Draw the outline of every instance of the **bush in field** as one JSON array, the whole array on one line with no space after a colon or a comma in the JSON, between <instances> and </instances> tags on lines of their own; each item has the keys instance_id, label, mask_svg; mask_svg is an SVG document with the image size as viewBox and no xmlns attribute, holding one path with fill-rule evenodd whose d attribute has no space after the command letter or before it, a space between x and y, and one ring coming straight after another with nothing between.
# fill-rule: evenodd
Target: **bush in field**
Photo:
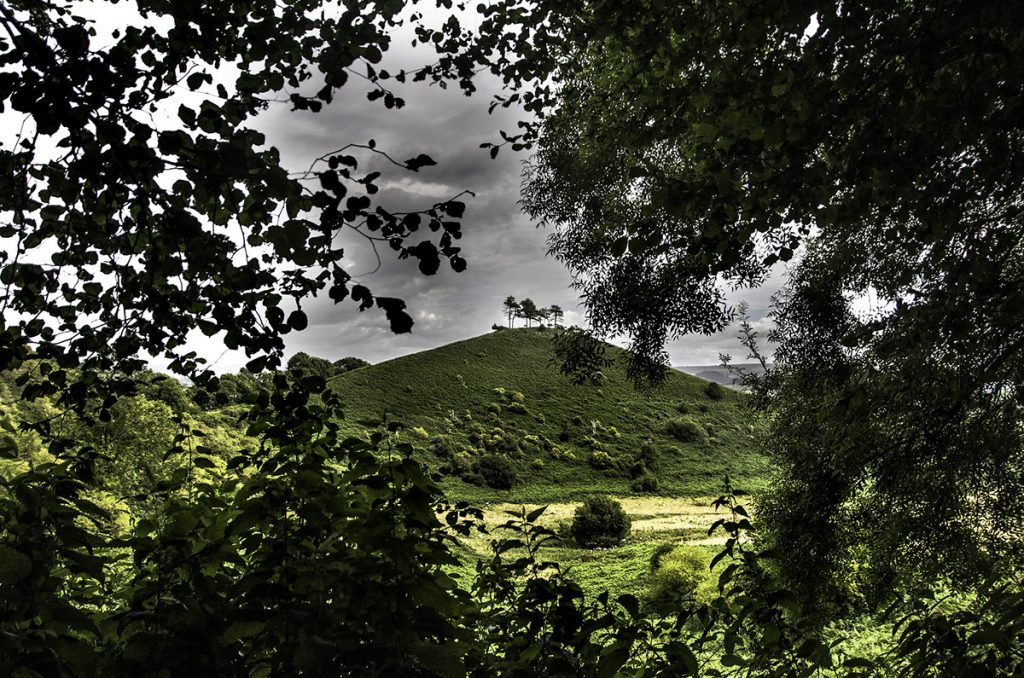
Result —
<instances>
[{"instance_id":1,"label":"bush in field","mask_svg":"<svg viewBox=\"0 0 1024 678\"><path fill-rule=\"evenodd\" d=\"M677 418L669 421L666 427L666 432L674 437L681 442L706 443L708 437L704 428L697 422L689 418Z\"/></svg>"},{"instance_id":2,"label":"bush in field","mask_svg":"<svg viewBox=\"0 0 1024 678\"><path fill-rule=\"evenodd\" d=\"M689 404L685 401L681 401L676 407L677 411L681 414L689 414L691 411Z\"/></svg>"},{"instance_id":3,"label":"bush in field","mask_svg":"<svg viewBox=\"0 0 1024 678\"><path fill-rule=\"evenodd\" d=\"M570 529L571 535L580 546L587 548L614 546L622 542L630 531L631 521L619 502L607 496L600 495L587 498L581 506L576 509Z\"/></svg>"},{"instance_id":4,"label":"bush in field","mask_svg":"<svg viewBox=\"0 0 1024 678\"><path fill-rule=\"evenodd\" d=\"M648 439L641 444L639 449L633 456L636 462L640 463L647 469L654 471L658 470L660 456L660 452L652 440Z\"/></svg>"},{"instance_id":5,"label":"bush in field","mask_svg":"<svg viewBox=\"0 0 1024 678\"><path fill-rule=\"evenodd\" d=\"M657 476L649 471L646 471L634 479L631 483L630 487L634 492L645 493L649 493L656 492L659 488L659 481Z\"/></svg>"},{"instance_id":6,"label":"bush in field","mask_svg":"<svg viewBox=\"0 0 1024 678\"><path fill-rule=\"evenodd\" d=\"M704 392L707 397L713 400L721 400L724 396L724 391L721 385L716 382L710 382L704 387Z\"/></svg>"},{"instance_id":7,"label":"bush in field","mask_svg":"<svg viewBox=\"0 0 1024 678\"><path fill-rule=\"evenodd\" d=\"M716 591L715 579L710 570L710 556L703 548L692 546L680 546L658 555L657 563L652 555L652 572L649 580L647 597L656 606L674 609L683 601L694 600L701 603L709 602L714 596Z\"/></svg>"},{"instance_id":8,"label":"bush in field","mask_svg":"<svg viewBox=\"0 0 1024 678\"><path fill-rule=\"evenodd\" d=\"M487 486L497 489L510 489L518 480L516 470L512 463L504 456L496 454L487 454L478 459L474 465L473 469L483 480Z\"/></svg>"}]
</instances>

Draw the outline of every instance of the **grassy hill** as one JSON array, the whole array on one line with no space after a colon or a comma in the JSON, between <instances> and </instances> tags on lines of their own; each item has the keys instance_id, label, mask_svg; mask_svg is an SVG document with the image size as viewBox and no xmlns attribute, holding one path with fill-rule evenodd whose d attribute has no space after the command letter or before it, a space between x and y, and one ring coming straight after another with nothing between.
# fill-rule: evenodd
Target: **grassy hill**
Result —
<instances>
[{"instance_id":1,"label":"grassy hill","mask_svg":"<svg viewBox=\"0 0 1024 678\"><path fill-rule=\"evenodd\" d=\"M730 474L739 488L759 487L766 472L764 459L751 450L754 427L742 393L729 389L708 393L708 382L675 370L658 390L637 390L625 377L624 360L617 359L600 385L573 385L553 364L551 332L522 329L501 331L352 371L330 381L346 402L346 416L354 429L358 420L386 417L408 426L403 435L415 445L419 453L444 474L443 484L449 496L484 501L553 501L575 499L593 492L628 494L640 469L651 466L658 480L658 496L705 496L718 492L723 475ZM511 488L501 489L503 473L510 470L517 478ZM503 466L496 483L487 466ZM622 356L621 350L609 346L609 357ZM676 435L669 434L670 422L675 422Z\"/></svg>"}]
</instances>

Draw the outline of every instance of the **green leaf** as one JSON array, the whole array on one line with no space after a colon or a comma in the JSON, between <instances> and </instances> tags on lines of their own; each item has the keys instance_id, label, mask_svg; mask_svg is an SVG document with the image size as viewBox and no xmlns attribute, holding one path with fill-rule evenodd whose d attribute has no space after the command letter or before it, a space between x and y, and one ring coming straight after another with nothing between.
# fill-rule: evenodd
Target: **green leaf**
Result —
<instances>
[{"instance_id":1,"label":"green leaf","mask_svg":"<svg viewBox=\"0 0 1024 678\"><path fill-rule=\"evenodd\" d=\"M968 638L968 643L972 645L1005 645L1008 641L1008 637L1005 632L993 628L980 630L974 633Z\"/></svg>"},{"instance_id":2,"label":"green leaf","mask_svg":"<svg viewBox=\"0 0 1024 678\"><path fill-rule=\"evenodd\" d=\"M529 512L526 516L526 521L530 523L534 522L545 512L548 507L549 506L545 505L533 510Z\"/></svg>"},{"instance_id":3,"label":"green leaf","mask_svg":"<svg viewBox=\"0 0 1024 678\"><path fill-rule=\"evenodd\" d=\"M598 663L598 676L601 678L613 678L629 658L630 650L629 645L624 645L621 641L603 651Z\"/></svg>"},{"instance_id":4,"label":"green leaf","mask_svg":"<svg viewBox=\"0 0 1024 678\"><path fill-rule=\"evenodd\" d=\"M12 584L22 580L30 574L32 569L32 564L30 559L22 553L8 546L0 544L0 584Z\"/></svg>"},{"instance_id":5,"label":"green leaf","mask_svg":"<svg viewBox=\"0 0 1024 678\"><path fill-rule=\"evenodd\" d=\"M717 137L719 130L717 126L709 123L694 123L692 128L696 135L703 141L709 141L713 140Z\"/></svg>"}]
</instances>

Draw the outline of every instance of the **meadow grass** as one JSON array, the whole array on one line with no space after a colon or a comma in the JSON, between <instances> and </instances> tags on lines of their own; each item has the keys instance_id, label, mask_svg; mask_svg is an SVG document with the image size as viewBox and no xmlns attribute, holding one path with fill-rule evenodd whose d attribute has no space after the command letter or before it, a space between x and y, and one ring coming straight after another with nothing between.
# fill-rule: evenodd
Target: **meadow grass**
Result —
<instances>
[{"instance_id":1,"label":"meadow grass","mask_svg":"<svg viewBox=\"0 0 1024 678\"><path fill-rule=\"evenodd\" d=\"M606 355L614 359L601 384L575 385L556 369L550 331L521 329L500 331L349 372L330 382L346 403L346 425L356 432L369 420L401 421L419 456L434 468L443 468L446 459L432 451L439 440L470 464L484 452L478 438L498 435L513 442L516 449L504 452L517 471L518 481L511 489L500 490L467 482L451 472L439 480L448 497L475 502L553 502L577 500L594 493L630 494L629 459L649 439L659 451L659 496L690 497L716 494L726 474L747 490L760 488L767 473L766 459L754 450L757 425L742 393L727 388L717 401L705 393L707 381L673 370L659 388L638 388L626 378L624 352L609 345ZM668 422L682 416L697 423L707 435L696 441L680 441L667 432ZM588 462L595 452L607 454L613 465L597 469Z\"/></svg>"}]
</instances>

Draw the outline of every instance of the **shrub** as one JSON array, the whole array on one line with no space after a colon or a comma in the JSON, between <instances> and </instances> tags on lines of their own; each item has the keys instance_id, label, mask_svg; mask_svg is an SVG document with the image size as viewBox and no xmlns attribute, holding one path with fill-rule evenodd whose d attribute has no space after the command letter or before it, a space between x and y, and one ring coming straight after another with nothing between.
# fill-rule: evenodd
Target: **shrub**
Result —
<instances>
[{"instance_id":1,"label":"shrub","mask_svg":"<svg viewBox=\"0 0 1024 678\"><path fill-rule=\"evenodd\" d=\"M572 536L580 546L587 548L614 546L622 542L628 534L631 526L631 521L619 502L609 497L601 495L587 498L582 505L576 509L570 530Z\"/></svg>"},{"instance_id":2,"label":"shrub","mask_svg":"<svg viewBox=\"0 0 1024 678\"><path fill-rule=\"evenodd\" d=\"M703 403L698 406L699 411L702 413L707 413L711 410L710 409L708 405Z\"/></svg>"},{"instance_id":3,"label":"shrub","mask_svg":"<svg viewBox=\"0 0 1024 678\"><path fill-rule=\"evenodd\" d=\"M545 468L545 464L544 460L539 458L535 458L531 463L531 467L537 470L542 470Z\"/></svg>"},{"instance_id":4,"label":"shrub","mask_svg":"<svg viewBox=\"0 0 1024 678\"><path fill-rule=\"evenodd\" d=\"M487 408L488 412L495 414L500 414L502 410L501 405L495 402L491 402Z\"/></svg>"},{"instance_id":5,"label":"shrub","mask_svg":"<svg viewBox=\"0 0 1024 678\"><path fill-rule=\"evenodd\" d=\"M478 459L474 465L473 470L482 477L485 484L496 489L509 489L517 482L517 474L515 468L509 460L503 456L496 454L487 454Z\"/></svg>"},{"instance_id":6,"label":"shrub","mask_svg":"<svg viewBox=\"0 0 1024 678\"><path fill-rule=\"evenodd\" d=\"M646 439L642 444L639 450L633 454L635 460L651 471L656 471L659 465L660 453L658 449L652 440Z\"/></svg>"},{"instance_id":7,"label":"shrub","mask_svg":"<svg viewBox=\"0 0 1024 678\"><path fill-rule=\"evenodd\" d=\"M666 427L667 433L671 435L681 442L694 442L703 443L707 442L707 434L703 427L698 423L688 418L678 418L669 421Z\"/></svg>"},{"instance_id":8,"label":"shrub","mask_svg":"<svg viewBox=\"0 0 1024 678\"><path fill-rule=\"evenodd\" d=\"M629 471L629 477L632 479L636 479L643 475L647 472L647 470L642 463L633 461L631 456L629 458L632 463L632 465L628 467Z\"/></svg>"},{"instance_id":9,"label":"shrub","mask_svg":"<svg viewBox=\"0 0 1024 678\"><path fill-rule=\"evenodd\" d=\"M511 412L524 415L529 414L528 408L522 403L517 401L514 401L506 406L506 409Z\"/></svg>"},{"instance_id":10,"label":"shrub","mask_svg":"<svg viewBox=\"0 0 1024 678\"><path fill-rule=\"evenodd\" d=\"M434 438L430 445L431 449L439 458L446 459L451 458L454 453L458 451L458 447L449 436L442 435Z\"/></svg>"},{"instance_id":11,"label":"shrub","mask_svg":"<svg viewBox=\"0 0 1024 678\"><path fill-rule=\"evenodd\" d=\"M583 425L584 421L581 417L577 415L572 418L572 424L578 427Z\"/></svg>"},{"instance_id":12,"label":"shrub","mask_svg":"<svg viewBox=\"0 0 1024 678\"><path fill-rule=\"evenodd\" d=\"M442 474L461 477L467 482L473 482L469 476L474 475L473 468L472 458L466 451L460 451L452 456L450 462L441 466L439 470ZM474 484L483 484L480 478L480 482Z\"/></svg>"},{"instance_id":13,"label":"shrub","mask_svg":"<svg viewBox=\"0 0 1024 678\"><path fill-rule=\"evenodd\" d=\"M483 441L483 446L487 451L510 453L520 450L520 441L514 432L508 432L500 428L496 427L491 431L489 436L484 437Z\"/></svg>"},{"instance_id":14,"label":"shrub","mask_svg":"<svg viewBox=\"0 0 1024 678\"><path fill-rule=\"evenodd\" d=\"M613 462L612 458L606 452L599 450L594 450L589 457L589 462L592 467L599 469L606 469L612 466Z\"/></svg>"},{"instance_id":15,"label":"shrub","mask_svg":"<svg viewBox=\"0 0 1024 678\"><path fill-rule=\"evenodd\" d=\"M422 439L426 439L429 438L429 433L422 427L415 427L411 430L416 436Z\"/></svg>"},{"instance_id":16,"label":"shrub","mask_svg":"<svg viewBox=\"0 0 1024 678\"><path fill-rule=\"evenodd\" d=\"M523 393L516 391L511 396L512 402L517 403L525 403L525 397Z\"/></svg>"},{"instance_id":17,"label":"shrub","mask_svg":"<svg viewBox=\"0 0 1024 678\"><path fill-rule=\"evenodd\" d=\"M482 486L487 484L482 475L474 471L470 471L462 475L462 480L467 483L478 486Z\"/></svg>"},{"instance_id":18,"label":"shrub","mask_svg":"<svg viewBox=\"0 0 1024 678\"><path fill-rule=\"evenodd\" d=\"M722 386L716 382L710 382L704 387L704 392L707 397L713 400L721 400L724 396L724 392Z\"/></svg>"},{"instance_id":19,"label":"shrub","mask_svg":"<svg viewBox=\"0 0 1024 678\"><path fill-rule=\"evenodd\" d=\"M501 398L504 398L506 394L506 390L502 387L497 387L493 389L493 393L497 396Z\"/></svg>"},{"instance_id":20,"label":"shrub","mask_svg":"<svg viewBox=\"0 0 1024 678\"><path fill-rule=\"evenodd\" d=\"M672 543L663 543L658 545L652 553L649 563L649 571L652 575L659 569L661 561L664 557L676 549L677 545Z\"/></svg>"},{"instance_id":21,"label":"shrub","mask_svg":"<svg viewBox=\"0 0 1024 678\"><path fill-rule=\"evenodd\" d=\"M691 410L689 404L686 402L681 402L677 404L676 410L681 414L689 414Z\"/></svg>"},{"instance_id":22,"label":"shrub","mask_svg":"<svg viewBox=\"0 0 1024 678\"><path fill-rule=\"evenodd\" d=\"M656 475L648 471L635 478L631 483L631 488L634 492L647 493L656 492L659 488L659 481Z\"/></svg>"},{"instance_id":23,"label":"shrub","mask_svg":"<svg viewBox=\"0 0 1024 678\"><path fill-rule=\"evenodd\" d=\"M715 596L717 590L715 580L709 569L710 557L703 548L690 546L683 546L672 549L668 554L662 554L649 580L647 597L654 605L672 609L676 609L682 601L695 600L700 603L710 602Z\"/></svg>"}]
</instances>

